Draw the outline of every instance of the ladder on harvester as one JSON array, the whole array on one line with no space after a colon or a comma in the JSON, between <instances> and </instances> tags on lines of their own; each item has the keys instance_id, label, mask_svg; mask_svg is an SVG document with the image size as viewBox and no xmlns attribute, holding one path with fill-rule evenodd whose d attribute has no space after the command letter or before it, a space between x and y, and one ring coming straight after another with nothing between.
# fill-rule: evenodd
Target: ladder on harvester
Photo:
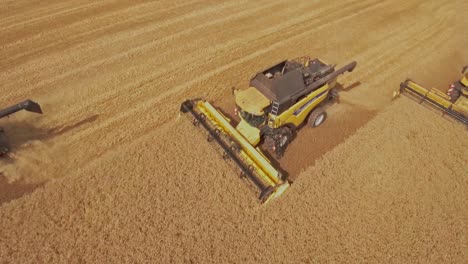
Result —
<instances>
[{"instance_id":1,"label":"ladder on harvester","mask_svg":"<svg viewBox=\"0 0 468 264\"><path fill-rule=\"evenodd\" d=\"M277 102L273 102L271 111L270 112L269 121L268 119L268 124L270 127L274 127L274 121L275 121L273 117L274 116L276 117L278 113L279 109L279 103Z\"/></svg>"}]
</instances>

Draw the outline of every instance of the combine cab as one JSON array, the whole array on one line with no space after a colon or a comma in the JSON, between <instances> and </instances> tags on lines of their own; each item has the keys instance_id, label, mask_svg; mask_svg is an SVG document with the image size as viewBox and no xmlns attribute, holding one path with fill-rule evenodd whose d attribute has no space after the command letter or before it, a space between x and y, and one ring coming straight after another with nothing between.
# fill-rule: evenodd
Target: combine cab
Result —
<instances>
[{"instance_id":1,"label":"combine cab","mask_svg":"<svg viewBox=\"0 0 468 264\"><path fill-rule=\"evenodd\" d=\"M461 79L450 85L450 86L446 94L436 89L427 89L409 79L400 84L400 90L394 93L394 98L402 94L408 95L410 97L415 99L421 103L426 103L439 110L465 125L468 125L468 65L461 70L463 75Z\"/></svg>"},{"instance_id":2,"label":"combine cab","mask_svg":"<svg viewBox=\"0 0 468 264\"><path fill-rule=\"evenodd\" d=\"M42 110L39 104L30 100L27 100L22 102L15 105L13 105L4 109L0 110L0 118L6 117L21 110L25 110L31 112L42 114ZM9 152L9 147L7 139L2 128L0 128L0 156L2 156Z\"/></svg>"},{"instance_id":3,"label":"combine cab","mask_svg":"<svg viewBox=\"0 0 468 264\"><path fill-rule=\"evenodd\" d=\"M353 62L335 71L335 65L330 65L318 59L311 60L308 56L294 60L284 61L256 74L251 80L248 88L234 92L236 107L235 111L240 120L238 124L233 125L229 119L208 102L203 100L188 100L182 103L180 112L192 114L194 126L202 126L208 133L208 141L215 141L223 151L223 159L231 160L240 168L242 176L250 181L258 189L261 203L266 203L271 198L280 196L289 186L288 182L260 149L262 143L279 158L283 155L297 128L306 121L312 127L318 126L326 120L326 113L322 106L338 95L333 89L336 83L336 78L341 74L354 69L357 63Z\"/></svg>"}]
</instances>

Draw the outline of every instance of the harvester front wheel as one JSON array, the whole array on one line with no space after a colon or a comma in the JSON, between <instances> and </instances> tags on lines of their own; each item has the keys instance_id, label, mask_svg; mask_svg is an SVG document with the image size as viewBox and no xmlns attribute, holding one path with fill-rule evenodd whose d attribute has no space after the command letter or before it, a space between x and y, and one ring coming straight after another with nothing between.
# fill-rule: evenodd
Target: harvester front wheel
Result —
<instances>
[{"instance_id":1,"label":"harvester front wheel","mask_svg":"<svg viewBox=\"0 0 468 264\"><path fill-rule=\"evenodd\" d=\"M450 99L450 100L452 103L457 101L457 100L460 96L461 92L455 89L451 91L450 91L448 95L449 95Z\"/></svg>"},{"instance_id":2,"label":"harvester front wheel","mask_svg":"<svg viewBox=\"0 0 468 264\"><path fill-rule=\"evenodd\" d=\"M7 154L9 152L9 148L7 146L6 139L2 137L4 137L4 132L3 128L0 128L0 157Z\"/></svg>"},{"instance_id":3,"label":"harvester front wheel","mask_svg":"<svg viewBox=\"0 0 468 264\"><path fill-rule=\"evenodd\" d=\"M279 160L282 157L287 147L292 140L293 136L293 130L288 127L284 127L279 131L281 132L276 135L276 140L275 149L276 156Z\"/></svg>"},{"instance_id":4,"label":"harvester front wheel","mask_svg":"<svg viewBox=\"0 0 468 264\"><path fill-rule=\"evenodd\" d=\"M308 119L308 123L310 127L317 127L323 123L326 119L327 116L326 113L322 107L318 107L312 111Z\"/></svg>"}]
</instances>

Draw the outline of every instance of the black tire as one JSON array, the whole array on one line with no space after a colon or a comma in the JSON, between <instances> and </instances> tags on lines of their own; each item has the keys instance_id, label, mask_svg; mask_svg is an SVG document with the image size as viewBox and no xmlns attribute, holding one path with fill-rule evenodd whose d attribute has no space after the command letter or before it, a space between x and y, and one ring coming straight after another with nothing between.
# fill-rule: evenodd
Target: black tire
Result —
<instances>
[{"instance_id":1,"label":"black tire","mask_svg":"<svg viewBox=\"0 0 468 264\"><path fill-rule=\"evenodd\" d=\"M0 147L0 157L7 154L9 151L9 149L5 147Z\"/></svg>"},{"instance_id":2,"label":"black tire","mask_svg":"<svg viewBox=\"0 0 468 264\"><path fill-rule=\"evenodd\" d=\"M283 132L280 138L279 145L281 147L287 146L291 141L292 137L292 132L289 128L285 128L284 127Z\"/></svg>"},{"instance_id":3,"label":"black tire","mask_svg":"<svg viewBox=\"0 0 468 264\"><path fill-rule=\"evenodd\" d=\"M275 150L276 156L279 160L282 157L287 147L290 143L292 141L293 135L294 135L292 130L288 127L283 127L281 130L280 134L278 134L278 138L276 139Z\"/></svg>"},{"instance_id":4,"label":"black tire","mask_svg":"<svg viewBox=\"0 0 468 264\"><path fill-rule=\"evenodd\" d=\"M318 107L312 111L309 116L308 121L308 125L311 127L317 127L321 125L326 119L327 115L323 108L322 107Z\"/></svg>"},{"instance_id":5,"label":"black tire","mask_svg":"<svg viewBox=\"0 0 468 264\"><path fill-rule=\"evenodd\" d=\"M3 128L0 128L0 156L2 156L8 153L9 151L8 145L7 142L7 138L5 136Z\"/></svg>"}]
</instances>

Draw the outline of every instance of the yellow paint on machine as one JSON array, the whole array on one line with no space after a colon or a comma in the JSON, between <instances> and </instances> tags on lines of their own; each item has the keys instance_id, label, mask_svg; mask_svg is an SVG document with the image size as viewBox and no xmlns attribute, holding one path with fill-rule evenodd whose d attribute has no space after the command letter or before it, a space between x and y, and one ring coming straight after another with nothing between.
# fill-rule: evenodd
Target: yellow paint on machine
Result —
<instances>
[{"instance_id":1,"label":"yellow paint on machine","mask_svg":"<svg viewBox=\"0 0 468 264\"><path fill-rule=\"evenodd\" d=\"M270 113L268 118L273 121L272 128L278 128L284 125L291 124L297 127L304 122L305 119L309 116L310 112L314 109L327 98L331 85L326 84L321 87L313 92L304 97L300 99L291 107L287 110L282 113L278 116L275 116ZM254 127L249 124L240 116L241 120L236 128L238 132L248 140L253 146L257 146L261 139L260 132L258 128ZM265 107L262 103L262 109Z\"/></svg>"},{"instance_id":2,"label":"yellow paint on machine","mask_svg":"<svg viewBox=\"0 0 468 264\"><path fill-rule=\"evenodd\" d=\"M462 72L463 76L461 80L459 81L466 87L468 87L468 65L467 65L463 67Z\"/></svg>"},{"instance_id":3,"label":"yellow paint on machine","mask_svg":"<svg viewBox=\"0 0 468 264\"><path fill-rule=\"evenodd\" d=\"M270 100L254 87L250 87L244 90L234 90L236 104L245 111L255 115L264 115L264 109L271 104Z\"/></svg>"},{"instance_id":4,"label":"yellow paint on machine","mask_svg":"<svg viewBox=\"0 0 468 264\"><path fill-rule=\"evenodd\" d=\"M446 94L436 89L433 89L429 90L410 80L407 83L407 87L411 88L412 90L404 88L408 91L413 94L417 95L421 95L426 98L430 99L445 107L445 108L449 108L452 104L450 101L450 97Z\"/></svg>"},{"instance_id":5,"label":"yellow paint on machine","mask_svg":"<svg viewBox=\"0 0 468 264\"><path fill-rule=\"evenodd\" d=\"M277 197L289 186L289 184L281 179L281 175L278 170L275 169L270 162L259 149L254 147L248 140L233 127L227 119L208 102L200 100L196 104L196 109L200 112L204 114L207 120L223 133L227 135L235 141L240 146L239 154L245 163L253 169L260 178L260 180L266 185L274 188L277 190L270 196Z\"/></svg>"},{"instance_id":6,"label":"yellow paint on machine","mask_svg":"<svg viewBox=\"0 0 468 264\"><path fill-rule=\"evenodd\" d=\"M468 88L468 73L466 73L463 78L462 78L460 82L465 86L467 86Z\"/></svg>"},{"instance_id":7,"label":"yellow paint on machine","mask_svg":"<svg viewBox=\"0 0 468 264\"><path fill-rule=\"evenodd\" d=\"M431 89L429 90L410 80L408 80L404 83L407 85L402 88L407 92L414 95L425 99L429 99L435 102L446 109L450 109L453 111L467 115L468 115L468 104L467 99L462 96L454 103L450 102L450 97L446 94L436 89Z\"/></svg>"},{"instance_id":8,"label":"yellow paint on machine","mask_svg":"<svg viewBox=\"0 0 468 264\"><path fill-rule=\"evenodd\" d=\"M311 93L301 99L299 99L297 103L277 117L272 117L274 120L274 127L280 127L287 124L292 124L297 127L304 122L304 121L308 116L310 112L314 109L327 98L330 88L330 84L325 84L325 85Z\"/></svg>"},{"instance_id":9,"label":"yellow paint on machine","mask_svg":"<svg viewBox=\"0 0 468 264\"><path fill-rule=\"evenodd\" d=\"M253 146L257 146L259 143L261 138L260 135L260 131L259 129L248 124L245 120L241 118L241 120L236 127L236 130L240 132L240 134L244 136Z\"/></svg>"},{"instance_id":10,"label":"yellow paint on machine","mask_svg":"<svg viewBox=\"0 0 468 264\"><path fill-rule=\"evenodd\" d=\"M464 96L460 96L460 97L454 104L452 108L453 109L459 112L461 112L468 116L468 98Z\"/></svg>"}]
</instances>

